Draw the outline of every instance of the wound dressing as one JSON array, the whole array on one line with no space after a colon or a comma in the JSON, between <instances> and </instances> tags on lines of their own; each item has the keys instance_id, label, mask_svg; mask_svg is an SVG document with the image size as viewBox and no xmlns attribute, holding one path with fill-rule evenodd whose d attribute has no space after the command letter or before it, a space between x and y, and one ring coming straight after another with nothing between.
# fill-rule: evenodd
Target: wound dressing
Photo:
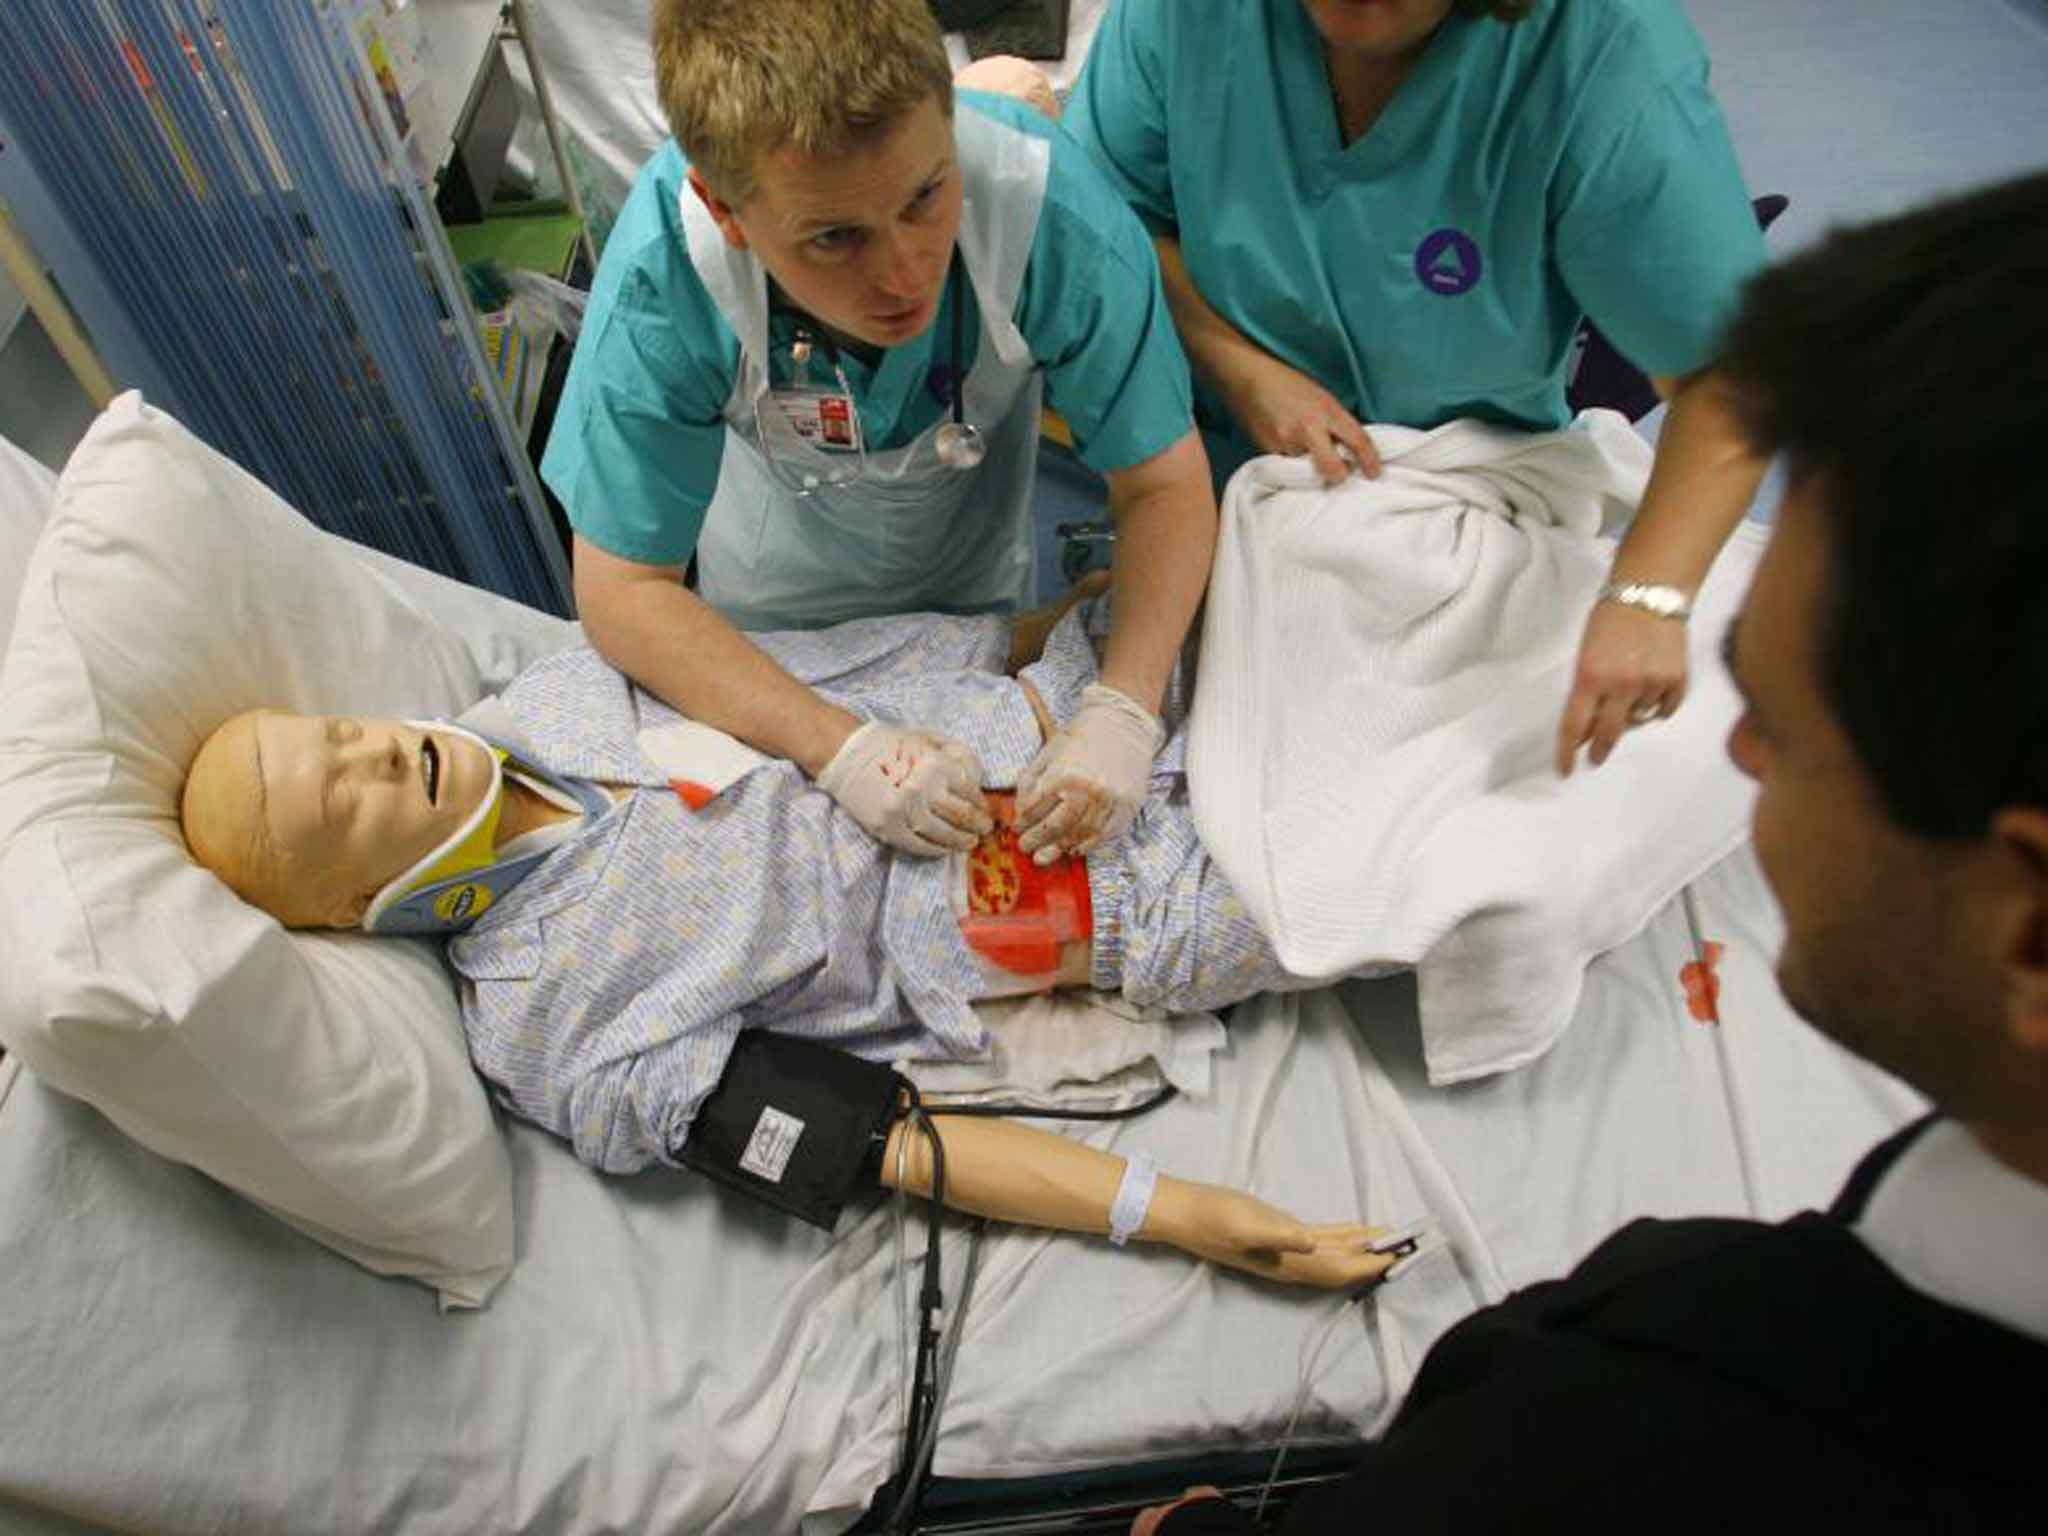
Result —
<instances>
[{"instance_id":1,"label":"wound dressing","mask_svg":"<svg viewBox=\"0 0 2048 1536\"><path fill-rule=\"evenodd\" d=\"M988 791L986 799L997 826L969 852L953 856L950 868L952 905L963 936L981 972L985 997L1006 997L1049 990L1064 945L1092 938L1092 908L1085 858L1066 856L1042 866L1019 847L1014 794Z\"/></svg>"},{"instance_id":2,"label":"wound dressing","mask_svg":"<svg viewBox=\"0 0 2048 1536\"><path fill-rule=\"evenodd\" d=\"M636 741L644 757L666 775L673 790L692 812L701 810L732 784L773 759L726 733L695 721L682 720L641 730Z\"/></svg>"}]
</instances>

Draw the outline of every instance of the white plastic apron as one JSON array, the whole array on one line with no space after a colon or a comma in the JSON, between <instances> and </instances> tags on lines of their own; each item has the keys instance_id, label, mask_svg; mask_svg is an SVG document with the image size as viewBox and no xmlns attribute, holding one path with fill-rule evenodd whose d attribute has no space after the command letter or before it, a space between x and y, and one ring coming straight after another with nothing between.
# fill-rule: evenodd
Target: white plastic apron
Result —
<instances>
[{"instance_id":1,"label":"white plastic apron","mask_svg":"<svg viewBox=\"0 0 2048 1536\"><path fill-rule=\"evenodd\" d=\"M1031 512L1043 379L1012 319L1043 202L1051 146L964 109L956 110L954 136L966 187L957 244L981 314L981 340L964 388L964 418L982 432L989 452L978 469L963 471L940 463L934 439L951 412L905 447L882 451L869 446L865 472L853 481L798 495L765 459L757 422L771 417L766 272L753 253L731 248L700 200L685 189L679 202L693 267L741 343L736 384L724 411L727 427L720 475L697 547L699 594L743 629L811 628L855 617L914 611L976 612L1015 609L1031 599L1033 570ZM853 456L825 452L777 431L774 451L783 474L843 474ZM950 346L942 337L934 358L950 361Z\"/></svg>"}]
</instances>

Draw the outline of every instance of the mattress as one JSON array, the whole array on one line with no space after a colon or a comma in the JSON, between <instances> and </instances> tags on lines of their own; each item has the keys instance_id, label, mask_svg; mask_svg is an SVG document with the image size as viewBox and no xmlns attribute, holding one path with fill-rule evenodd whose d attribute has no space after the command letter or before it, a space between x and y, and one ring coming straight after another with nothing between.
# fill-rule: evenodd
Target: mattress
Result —
<instances>
[{"instance_id":1,"label":"mattress","mask_svg":"<svg viewBox=\"0 0 2048 1536\"><path fill-rule=\"evenodd\" d=\"M94 1113L16 1072L0 1104L0 1350L10 1381L0 1412L0 1527L30 1532L106 1527L183 1531L842 1531L893 1467L898 1406L897 1263L893 1206L878 1199L828 1238L683 1175L607 1179L532 1128L509 1124L520 1239L518 1267L482 1313L439 1315L420 1288L367 1275L205 1179L129 1143ZM1004 1229L986 1239L934 1468L945 1477L1015 1477L1277 1442L1303 1388L1306 1346L1330 1327L1300 1415L1303 1442L1343 1441L1384 1423L1432 1340L1478 1305L1567 1267L1622 1221L1639 1214L1780 1214L1827 1199L1861 1150L1918 1110L1915 1096L1816 1037L1785 1012L1769 976L1778 920L1746 853L1719 866L1690 892L1704 935L1723 945L1719 1024L1693 1018L1680 977L1692 947L1682 903L1593 967L1574 1028L1534 1067L1485 1083L1435 1091L1423 1079L1411 984L1399 978L1256 1001L1237 1009L1212 1093L1092 1134L1105 1145L1144 1147L1176 1174L1246 1185L1310 1218L1431 1219L1440 1244L1365 1304L1249 1283L1167 1253ZM943 1245L954 1291L969 1243L954 1222ZM921 1219L906 1231L911 1266L924 1246Z\"/></svg>"}]
</instances>

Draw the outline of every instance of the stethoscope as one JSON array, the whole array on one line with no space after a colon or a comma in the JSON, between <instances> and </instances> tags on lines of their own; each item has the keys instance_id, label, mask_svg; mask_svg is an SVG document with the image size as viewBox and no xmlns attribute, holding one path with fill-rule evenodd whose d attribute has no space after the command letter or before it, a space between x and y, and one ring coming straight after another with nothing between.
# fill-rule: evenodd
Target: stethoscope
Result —
<instances>
[{"instance_id":1,"label":"stethoscope","mask_svg":"<svg viewBox=\"0 0 2048 1536\"><path fill-rule=\"evenodd\" d=\"M979 427L964 418L965 375L962 366L965 350L963 298L960 281L961 261L956 247L948 276L948 293L952 309L950 345L950 420L939 427L934 438L934 454L942 465L959 472L976 469L987 459L987 442ZM837 343L822 327L799 324L789 352L798 369L804 369L820 346L850 404L853 395L842 368ZM861 445L861 467L865 468L865 433L858 438Z\"/></svg>"}]
</instances>

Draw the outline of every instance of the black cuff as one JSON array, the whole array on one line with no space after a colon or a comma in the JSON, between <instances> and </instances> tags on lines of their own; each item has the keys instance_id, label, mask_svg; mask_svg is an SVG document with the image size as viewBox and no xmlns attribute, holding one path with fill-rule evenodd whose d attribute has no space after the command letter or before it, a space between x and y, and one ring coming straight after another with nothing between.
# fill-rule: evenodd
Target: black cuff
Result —
<instances>
[{"instance_id":1,"label":"black cuff","mask_svg":"<svg viewBox=\"0 0 2048 1536\"><path fill-rule=\"evenodd\" d=\"M716 1089L703 1102L676 1157L682 1164L738 1191L829 1231L863 1177L871 1188L878 1178L882 1146L896 1111L902 1081L892 1069L819 1042L763 1030L747 1030L738 1035Z\"/></svg>"}]
</instances>

